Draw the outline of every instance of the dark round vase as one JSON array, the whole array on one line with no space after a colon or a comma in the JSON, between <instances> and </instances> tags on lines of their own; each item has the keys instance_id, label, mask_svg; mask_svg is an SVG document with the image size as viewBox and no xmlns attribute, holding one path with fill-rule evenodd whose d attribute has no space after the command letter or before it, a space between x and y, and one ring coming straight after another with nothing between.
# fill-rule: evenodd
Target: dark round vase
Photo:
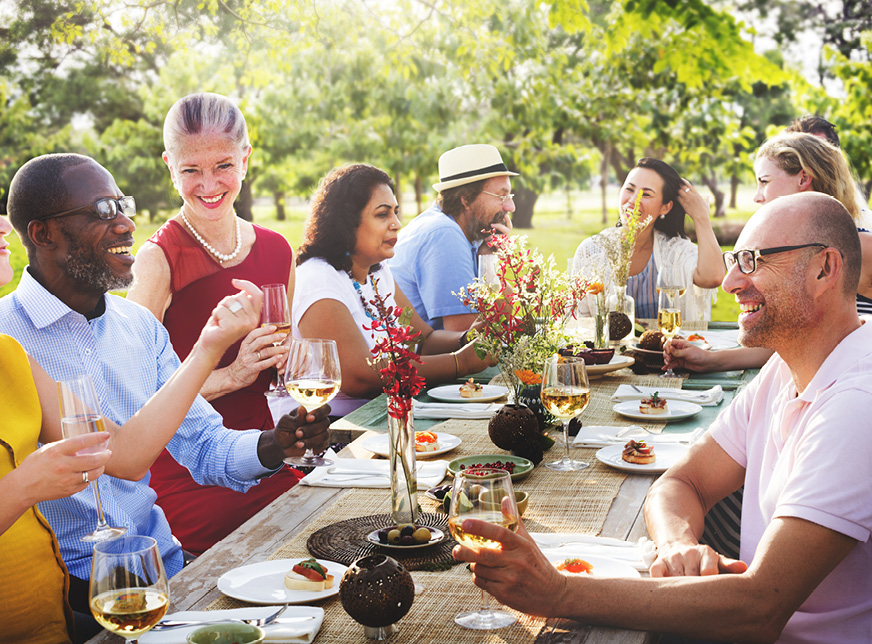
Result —
<instances>
[{"instance_id":1,"label":"dark round vase","mask_svg":"<svg viewBox=\"0 0 872 644\"><path fill-rule=\"evenodd\" d=\"M556 423L555 417L547 411L541 401L541 385L535 384L533 385L524 385L519 392L519 398L518 402L532 410L536 417L539 426L539 430L542 431Z\"/></svg>"},{"instance_id":2,"label":"dark round vase","mask_svg":"<svg viewBox=\"0 0 872 644\"><path fill-rule=\"evenodd\" d=\"M341 603L346 612L356 621L364 625L366 636L372 639L383 639L396 631L394 624L407 614L414 600L414 583L410 574L403 566L394 559L382 554L377 554L358 559L346 571L340 583L339 594Z\"/></svg>"},{"instance_id":3,"label":"dark round vase","mask_svg":"<svg viewBox=\"0 0 872 644\"><path fill-rule=\"evenodd\" d=\"M541 461L543 454L539 438L540 434L539 423L533 410L526 406L517 404L507 404L496 411L489 422L488 427L489 436L494 444L498 447L528 459L537 464Z\"/></svg>"}]
</instances>

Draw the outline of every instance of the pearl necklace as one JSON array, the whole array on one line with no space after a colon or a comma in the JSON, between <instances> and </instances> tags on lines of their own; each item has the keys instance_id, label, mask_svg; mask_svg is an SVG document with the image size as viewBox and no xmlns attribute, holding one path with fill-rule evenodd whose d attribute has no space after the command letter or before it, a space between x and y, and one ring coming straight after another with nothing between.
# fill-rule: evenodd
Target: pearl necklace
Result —
<instances>
[{"instance_id":1,"label":"pearl necklace","mask_svg":"<svg viewBox=\"0 0 872 644\"><path fill-rule=\"evenodd\" d=\"M377 315L372 310L368 304L362 292L361 284L353 277L351 271L347 271L347 273L352 282L353 286L359 297L363 306L365 315L371 320L377 320ZM368 278L371 286L373 282L371 274Z\"/></svg>"},{"instance_id":2,"label":"pearl necklace","mask_svg":"<svg viewBox=\"0 0 872 644\"><path fill-rule=\"evenodd\" d=\"M183 210L179 212L186 226L198 242L212 255L216 258L219 263L225 263L235 258L241 252L241 233L239 220L234 211L236 244L233 252L229 254L224 254L219 252L202 237L192 225L186 217Z\"/></svg>"}]
</instances>

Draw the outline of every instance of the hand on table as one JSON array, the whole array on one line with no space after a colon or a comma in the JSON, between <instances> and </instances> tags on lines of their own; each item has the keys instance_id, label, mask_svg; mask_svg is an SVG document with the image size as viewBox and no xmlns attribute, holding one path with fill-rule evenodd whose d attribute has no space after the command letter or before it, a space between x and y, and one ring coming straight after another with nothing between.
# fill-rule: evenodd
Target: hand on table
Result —
<instances>
[{"instance_id":1,"label":"hand on table","mask_svg":"<svg viewBox=\"0 0 872 644\"><path fill-rule=\"evenodd\" d=\"M522 523L517 534L497 525L473 519L467 519L463 524L465 531L501 542L501 548L475 548L459 545L455 547L452 554L456 560L470 562L475 585L483 589L502 603L527 614L538 616L552 616L555 606L555 597L561 597L566 593L567 577L558 572L529 537Z\"/></svg>"},{"instance_id":2,"label":"hand on table","mask_svg":"<svg viewBox=\"0 0 872 644\"><path fill-rule=\"evenodd\" d=\"M673 338L664 344L664 368L682 368L696 372L706 372L714 370L713 357L712 352L703 349L683 339Z\"/></svg>"},{"instance_id":3,"label":"hand on table","mask_svg":"<svg viewBox=\"0 0 872 644\"><path fill-rule=\"evenodd\" d=\"M744 562L726 557L718 553L707 545L676 543L659 547L657 558L651 566L649 572L652 577L705 576L725 573L738 574L745 572L748 567Z\"/></svg>"}]
</instances>

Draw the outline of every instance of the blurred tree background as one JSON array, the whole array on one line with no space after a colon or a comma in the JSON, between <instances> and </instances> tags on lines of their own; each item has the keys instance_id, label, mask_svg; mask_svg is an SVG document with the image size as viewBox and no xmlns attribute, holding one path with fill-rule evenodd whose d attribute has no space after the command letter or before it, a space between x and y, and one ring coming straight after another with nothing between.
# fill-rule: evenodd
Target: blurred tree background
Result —
<instances>
[{"instance_id":1,"label":"blurred tree background","mask_svg":"<svg viewBox=\"0 0 872 644\"><path fill-rule=\"evenodd\" d=\"M599 185L603 223L609 221L606 185L621 181L639 156L657 156L675 165L686 177L711 189L713 216L722 217L735 203L738 184L749 181L754 149L800 113L817 113L833 121L867 193L872 186L871 5L863 0L800 1L604 0L251 0L0 0L0 210L5 211L5 193L12 175L28 158L51 151L79 151L105 164L150 220L162 218L178 205L160 156L162 120L174 100L193 91L216 91L236 99L248 119L255 155L236 210L250 220L254 197L269 197L279 222L285 218L287 198L308 195L329 168L348 161L366 161L389 170L402 193L414 193L417 211L427 206L440 152L467 142L493 142L520 177L515 183L518 228L532 227L534 208L540 195ZM820 53L811 81L784 51L803 46L805 32L817 34Z\"/></svg>"}]
</instances>

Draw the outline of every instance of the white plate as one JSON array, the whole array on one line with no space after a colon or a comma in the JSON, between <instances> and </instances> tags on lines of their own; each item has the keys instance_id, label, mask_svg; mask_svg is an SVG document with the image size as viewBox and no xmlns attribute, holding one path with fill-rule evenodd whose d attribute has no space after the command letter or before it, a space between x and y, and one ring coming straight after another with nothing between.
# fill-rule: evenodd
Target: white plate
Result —
<instances>
[{"instance_id":1,"label":"white plate","mask_svg":"<svg viewBox=\"0 0 872 644\"><path fill-rule=\"evenodd\" d=\"M586 365L586 372L588 376L598 376L625 368L630 367L635 361L633 357L626 355L615 355L608 364L592 365Z\"/></svg>"},{"instance_id":2,"label":"white plate","mask_svg":"<svg viewBox=\"0 0 872 644\"><path fill-rule=\"evenodd\" d=\"M637 578L641 577L640 573L628 563L606 557L594 556L589 556L582 553L573 553L571 554L562 552L559 556L549 554L548 559L555 565L567 559L573 558L577 558L585 560L593 566L591 576L605 578Z\"/></svg>"},{"instance_id":3,"label":"white plate","mask_svg":"<svg viewBox=\"0 0 872 644\"><path fill-rule=\"evenodd\" d=\"M348 567L335 562L317 559L319 563L327 569L328 573L334 576L333 588L315 592L287 589L284 584L284 576L294 565L306 557L266 561L240 567L224 573L219 579L217 585L221 592L233 598L259 604L303 604L323 599L338 594L340 579Z\"/></svg>"},{"instance_id":4,"label":"white plate","mask_svg":"<svg viewBox=\"0 0 872 644\"><path fill-rule=\"evenodd\" d=\"M651 464L637 464L624 461L621 456L625 444L617 444L602 448L596 452L596 458L605 464L624 471L640 473L659 473L663 472L677 462L689 449L690 445L667 443L653 443L656 460Z\"/></svg>"},{"instance_id":5,"label":"white plate","mask_svg":"<svg viewBox=\"0 0 872 644\"><path fill-rule=\"evenodd\" d=\"M404 550L417 549L432 546L445 540L446 536L441 530L430 526L425 526L431 531L431 539L426 543L418 543L411 545L385 544L380 542L377 535L378 530L373 531L367 535L367 540L372 543L380 547L393 549Z\"/></svg>"},{"instance_id":6,"label":"white plate","mask_svg":"<svg viewBox=\"0 0 872 644\"><path fill-rule=\"evenodd\" d=\"M668 400L667 405L667 410L665 414L645 414L640 411L639 406L639 400L620 402L613 406L613 411L621 415L632 419L653 422L667 422L689 418L699 413L703 409L700 405L689 402L673 400Z\"/></svg>"},{"instance_id":7,"label":"white plate","mask_svg":"<svg viewBox=\"0 0 872 644\"><path fill-rule=\"evenodd\" d=\"M478 402L491 402L506 396L510 392L505 386L482 384L482 396L471 398L463 398L460 394L460 384L454 385L446 385L433 388L427 391L428 395L435 400L443 402L473 403Z\"/></svg>"},{"instance_id":8,"label":"white plate","mask_svg":"<svg viewBox=\"0 0 872 644\"><path fill-rule=\"evenodd\" d=\"M416 452L416 459L424 459L443 454L456 448L462 443L462 439L456 436L447 433L435 432L439 446L437 450L429 452ZM362 447L380 456L389 457L389 436L385 433L365 439L361 444Z\"/></svg>"}]
</instances>

